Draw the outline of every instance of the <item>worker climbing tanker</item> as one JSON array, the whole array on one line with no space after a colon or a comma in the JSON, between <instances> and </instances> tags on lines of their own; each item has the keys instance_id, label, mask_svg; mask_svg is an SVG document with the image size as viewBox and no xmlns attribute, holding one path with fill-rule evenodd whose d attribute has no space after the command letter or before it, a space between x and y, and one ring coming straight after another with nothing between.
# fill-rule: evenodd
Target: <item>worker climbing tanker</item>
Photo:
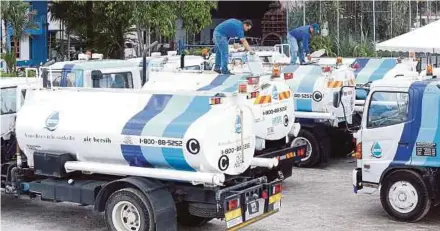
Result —
<instances>
[{"instance_id":1,"label":"worker climbing tanker","mask_svg":"<svg viewBox=\"0 0 440 231\"><path fill-rule=\"evenodd\" d=\"M18 142L27 157L29 166L34 167L33 155L36 150L43 150L73 153L79 162L94 163L108 163L119 165L172 169L184 171L195 171L236 175L245 171L251 164L255 147L255 137L253 127L253 118L251 110L246 107L237 107L225 97L222 104L210 105L210 96L199 94L153 94L146 91L142 92L132 90L118 93L102 91L97 93L89 91L64 89L52 91L30 90L26 93L28 99L21 109L16 128Z\"/></svg>"}]
</instances>

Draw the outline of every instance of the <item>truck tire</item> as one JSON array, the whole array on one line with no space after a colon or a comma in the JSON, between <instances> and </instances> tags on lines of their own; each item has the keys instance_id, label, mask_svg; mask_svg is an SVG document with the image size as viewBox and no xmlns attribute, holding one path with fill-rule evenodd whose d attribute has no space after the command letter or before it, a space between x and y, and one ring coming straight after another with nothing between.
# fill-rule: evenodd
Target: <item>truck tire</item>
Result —
<instances>
[{"instance_id":1,"label":"truck tire","mask_svg":"<svg viewBox=\"0 0 440 231\"><path fill-rule=\"evenodd\" d=\"M189 203L185 202L181 202L176 204L177 220L180 224L185 226L192 227L202 226L208 222L214 218L208 218L196 216L191 214L190 211L189 207Z\"/></svg>"},{"instance_id":2,"label":"truck tire","mask_svg":"<svg viewBox=\"0 0 440 231\"><path fill-rule=\"evenodd\" d=\"M432 202L429 196L428 187L423 180L421 176L417 172L410 170L397 170L384 179L382 184L380 193L381 203L384 209L391 218L399 221L412 222L416 222L424 218L429 211L431 207Z\"/></svg>"},{"instance_id":3,"label":"truck tire","mask_svg":"<svg viewBox=\"0 0 440 231\"><path fill-rule=\"evenodd\" d=\"M105 206L105 219L108 229L114 231L155 231L154 210L148 198L142 192L137 189L131 188L123 188L113 193L108 199Z\"/></svg>"},{"instance_id":4,"label":"truck tire","mask_svg":"<svg viewBox=\"0 0 440 231\"><path fill-rule=\"evenodd\" d=\"M294 137L291 143L291 146L295 145L298 143L305 143L307 146L306 157L302 158L298 165L300 167L314 167L319 164L322 156L322 151L318 141L317 142L317 138L314 133L306 129L301 129L297 137Z\"/></svg>"}]
</instances>

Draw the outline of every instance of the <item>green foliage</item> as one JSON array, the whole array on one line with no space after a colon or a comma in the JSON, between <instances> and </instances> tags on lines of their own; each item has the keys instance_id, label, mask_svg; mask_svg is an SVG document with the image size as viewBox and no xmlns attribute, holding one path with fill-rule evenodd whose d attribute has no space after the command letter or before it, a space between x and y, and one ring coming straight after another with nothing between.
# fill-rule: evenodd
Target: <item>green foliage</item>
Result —
<instances>
[{"instance_id":1,"label":"green foliage","mask_svg":"<svg viewBox=\"0 0 440 231\"><path fill-rule=\"evenodd\" d=\"M36 15L36 11L29 11L29 7L28 3L20 1L3 1L1 5L1 9L2 17L6 23L10 25L12 29L12 34L14 42L14 50L16 54L18 50L17 43L17 39L20 40L22 36L26 34L25 30L38 28L32 17Z\"/></svg>"},{"instance_id":2,"label":"green foliage","mask_svg":"<svg viewBox=\"0 0 440 231\"><path fill-rule=\"evenodd\" d=\"M150 1L134 1L132 3L134 8L133 15L133 22L142 29L152 28L157 30L161 35L168 37L173 36L175 32L175 24L177 17L175 13L176 9L176 6L174 2Z\"/></svg>"},{"instance_id":3,"label":"green foliage","mask_svg":"<svg viewBox=\"0 0 440 231\"><path fill-rule=\"evenodd\" d=\"M317 36L313 36L311 41L310 46L313 51L316 51L321 49L325 49L326 51L326 56L331 57L335 57L336 55L337 54L333 51L333 47L334 45L332 41L329 37Z\"/></svg>"},{"instance_id":4,"label":"green foliage","mask_svg":"<svg viewBox=\"0 0 440 231\"><path fill-rule=\"evenodd\" d=\"M131 21L133 17L131 13L133 10L133 2L115 1L56 1L51 5L52 18L64 21L70 31L72 31L86 41L86 46L94 52L103 53L106 57L117 58L124 58L124 38L125 34L131 31Z\"/></svg>"},{"instance_id":5,"label":"green foliage","mask_svg":"<svg viewBox=\"0 0 440 231\"><path fill-rule=\"evenodd\" d=\"M177 18L181 17L183 20L184 28L190 33L198 33L205 27L211 24L211 9L216 8L218 3L211 1L178 1L176 2L166 1L63 1L58 0L53 2L51 9L53 19L63 20L69 30L78 35L93 52L99 52L112 58L123 58L124 42L124 35L135 30L131 27L135 25L139 37L141 30L154 31L163 36L168 37L174 36L176 30L175 25Z\"/></svg>"},{"instance_id":6,"label":"green foliage","mask_svg":"<svg viewBox=\"0 0 440 231\"><path fill-rule=\"evenodd\" d=\"M0 77L2 78L13 77L17 77L17 73L13 72L6 72L0 71Z\"/></svg>"},{"instance_id":7,"label":"green foliage","mask_svg":"<svg viewBox=\"0 0 440 231\"><path fill-rule=\"evenodd\" d=\"M6 63L7 69L7 73L17 74L15 73L16 67L16 59L15 52L10 51L6 51L6 53L2 53L1 55L1 59L3 59Z\"/></svg>"},{"instance_id":8,"label":"green foliage","mask_svg":"<svg viewBox=\"0 0 440 231\"><path fill-rule=\"evenodd\" d=\"M177 5L175 14L179 17L183 19L183 26L187 31L189 33L198 33L204 28L212 23L211 16L211 10L217 8L217 1L179 1L174 3L178 4Z\"/></svg>"}]
</instances>

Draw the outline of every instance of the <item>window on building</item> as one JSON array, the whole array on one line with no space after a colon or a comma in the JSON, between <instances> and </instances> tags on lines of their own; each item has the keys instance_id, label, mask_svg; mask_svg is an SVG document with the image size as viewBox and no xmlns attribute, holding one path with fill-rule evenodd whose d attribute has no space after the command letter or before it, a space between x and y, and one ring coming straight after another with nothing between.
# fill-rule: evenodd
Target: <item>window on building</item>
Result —
<instances>
[{"instance_id":1,"label":"window on building","mask_svg":"<svg viewBox=\"0 0 440 231\"><path fill-rule=\"evenodd\" d=\"M99 82L99 87L102 88L133 88L133 80L131 72L124 72L120 73L105 73L104 72L102 80L101 78Z\"/></svg>"},{"instance_id":2,"label":"window on building","mask_svg":"<svg viewBox=\"0 0 440 231\"><path fill-rule=\"evenodd\" d=\"M15 37L11 36L11 49L15 51L16 53L16 58L18 58L19 60L20 56L20 42L21 41L17 40L17 49L15 49L15 43L14 38Z\"/></svg>"},{"instance_id":3,"label":"window on building","mask_svg":"<svg viewBox=\"0 0 440 231\"><path fill-rule=\"evenodd\" d=\"M408 118L408 106L409 100L408 93L402 92L374 92L371 98L368 114L367 128L373 128L384 127L398 124L406 122Z\"/></svg>"}]
</instances>

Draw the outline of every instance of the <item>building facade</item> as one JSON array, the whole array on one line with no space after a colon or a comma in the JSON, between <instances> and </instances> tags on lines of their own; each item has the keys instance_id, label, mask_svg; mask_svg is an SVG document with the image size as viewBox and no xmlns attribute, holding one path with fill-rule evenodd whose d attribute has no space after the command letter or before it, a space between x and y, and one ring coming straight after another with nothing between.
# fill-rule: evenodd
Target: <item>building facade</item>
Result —
<instances>
[{"instance_id":1,"label":"building facade","mask_svg":"<svg viewBox=\"0 0 440 231\"><path fill-rule=\"evenodd\" d=\"M48 36L48 26L47 17L48 1L31 1L25 0L25 2L29 3L29 9L37 11L33 19L36 27L31 29L27 29L22 37L17 42L18 48L16 54L17 62L17 66L20 67L37 66L41 64L46 62L48 58L47 46ZM13 39L14 32L10 25L4 25L4 21L2 24L2 41L5 45L5 48L14 51L14 37Z\"/></svg>"}]
</instances>

